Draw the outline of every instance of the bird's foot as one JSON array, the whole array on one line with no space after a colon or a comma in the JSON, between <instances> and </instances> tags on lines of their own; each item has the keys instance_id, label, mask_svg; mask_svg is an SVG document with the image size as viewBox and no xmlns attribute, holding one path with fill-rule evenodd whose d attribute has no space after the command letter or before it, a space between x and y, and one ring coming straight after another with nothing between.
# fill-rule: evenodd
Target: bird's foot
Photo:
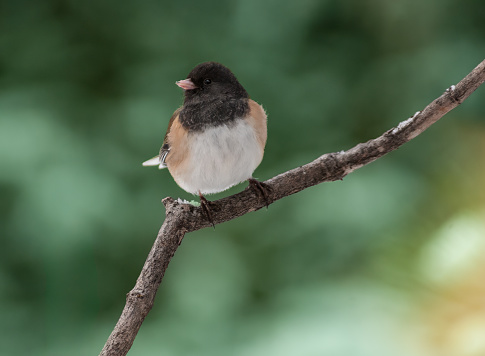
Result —
<instances>
[{"instance_id":1,"label":"bird's foot","mask_svg":"<svg viewBox=\"0 0 485 356\"><path fill-rule=\"evenodd\" d=\"M268 185L253 178L249 178L248 181L251 187L257 191L264 199L265 201L266 207L267 209L270 203L269 198L269 193L271 192L271 188Z\"/></svg>"},{"instance_id":2,"label":"bird's foot","mask_svg":"<svg viewBox=\"0 0 485 356\"><path fill-rule=\"evenodd\" d=\"M200 204L205 213L207 217L207 218L215 230L215 225L213 219L210 207L210 201L209 201L202 195L200 191L199 192Z\"/></svg>"}]
</instances>

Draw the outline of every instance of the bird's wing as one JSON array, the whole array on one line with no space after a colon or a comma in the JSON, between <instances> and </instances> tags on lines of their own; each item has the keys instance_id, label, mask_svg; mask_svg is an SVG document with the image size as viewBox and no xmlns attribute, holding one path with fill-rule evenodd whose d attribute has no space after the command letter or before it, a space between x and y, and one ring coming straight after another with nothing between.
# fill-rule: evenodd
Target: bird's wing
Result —
<instances>
[{"instance_id":1,"label":"bird's wing","mask_svg":"<svg viewBox=\"0 0 485 356\"><path fill-rule=\"evenodd\" d=\"M167 131L164 138L163 144L160 150L159 155L152 158L142 163L143 166L157 166L162 169L167 167L165 160L167 156L170 151L170 146L168 142L168 135L170 131L172 125L174 121L178 116L181 110L181 107L175 111L170 120L168 126Z\"/></svg>"}]
</instances>

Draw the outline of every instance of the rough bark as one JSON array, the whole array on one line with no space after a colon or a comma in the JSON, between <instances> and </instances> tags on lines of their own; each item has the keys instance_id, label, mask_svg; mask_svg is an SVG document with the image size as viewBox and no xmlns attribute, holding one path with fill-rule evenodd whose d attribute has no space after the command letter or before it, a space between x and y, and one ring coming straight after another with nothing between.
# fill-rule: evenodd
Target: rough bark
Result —
<instances>
[{"instance_id":1,"label":"rough bark","mask_svg":"<svg viewBox=\"0 0 485 356\"><path fill-rule=\"evenodd\" d=\"M485 59L469 74L457 84L450 87L439 97L413 116L376 138L360 144L346 151L325 154L310 163L283 173L264 182L270 189L268 196L268 204L319 183L343 179L348 174L396 149L420 134L451 110L459 105L485 81ZM168 265L186 233L211 226L202 208L193 206L167 197L162 201L166 208L166 217L134 288L127 295L126 304L116 325L100 354L104 356L126 355L131 347L141 325L153 305L156 294ZM256 190L248 188L239 193L210 203L214 224L219 224L233 219L266 206L266 202Z\"/></svg>"}]
</instances>

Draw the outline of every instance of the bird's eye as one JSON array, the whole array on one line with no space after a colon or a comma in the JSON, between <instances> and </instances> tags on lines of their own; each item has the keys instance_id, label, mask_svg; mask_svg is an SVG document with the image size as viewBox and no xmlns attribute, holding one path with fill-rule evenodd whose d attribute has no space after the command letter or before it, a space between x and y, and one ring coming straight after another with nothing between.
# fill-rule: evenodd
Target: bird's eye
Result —
<instances>
[{"instance_id":1,"label":"bird's eye","mask_svg":"<svg viewBox=\"0 0 485 356\"><path fill-rule=\"evenodd\" d=\"M206 85L212 84L211 83L211 79L207 78L208 79L205 79L203 83Z\"/></svg>"}]
</instances>

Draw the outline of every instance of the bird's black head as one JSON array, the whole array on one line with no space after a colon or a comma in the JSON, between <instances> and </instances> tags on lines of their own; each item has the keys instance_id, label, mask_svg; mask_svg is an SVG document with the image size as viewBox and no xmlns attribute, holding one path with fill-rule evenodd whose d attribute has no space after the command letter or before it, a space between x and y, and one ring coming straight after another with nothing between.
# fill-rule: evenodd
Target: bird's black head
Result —
<instances>
[{"instance_id":1,"label":"bird's black head","mask_svg":"<svg viewBox=\"0 0 485 356\"><path fill-rule=\"evenodd\" d=\"M192 100L202 100L219 97L240 99L249 97L247 92L239 82L233 73L226 67L221 64L214 62L206 62L196 66L189 74L185 80L178 81L176 84L185 90L185 101Z\"/></svg>"}]
</instances>

